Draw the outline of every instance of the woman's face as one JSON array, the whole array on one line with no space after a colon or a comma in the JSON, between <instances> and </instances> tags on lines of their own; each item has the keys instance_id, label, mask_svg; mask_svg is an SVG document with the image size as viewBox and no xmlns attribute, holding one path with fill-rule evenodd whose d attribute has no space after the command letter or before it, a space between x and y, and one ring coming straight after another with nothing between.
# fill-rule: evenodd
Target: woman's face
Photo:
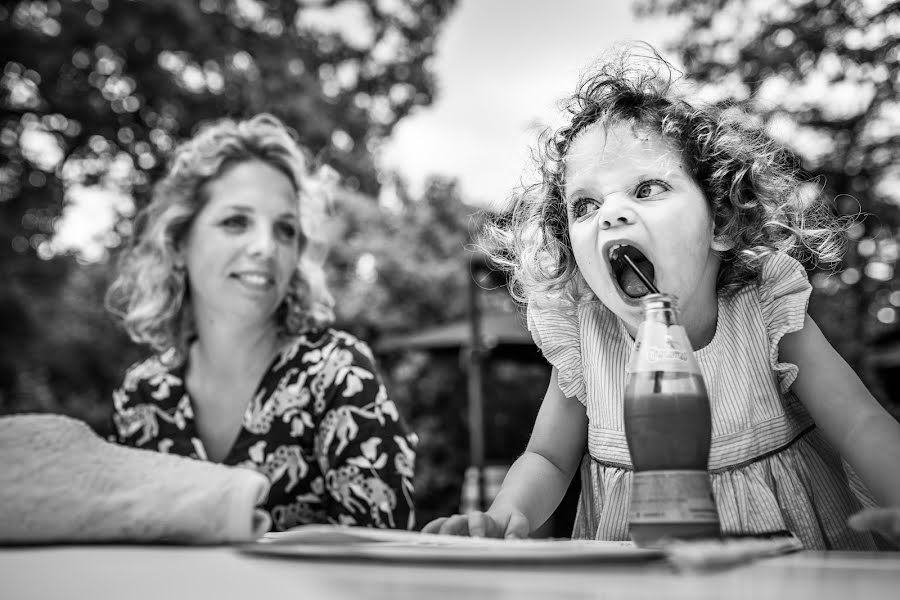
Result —
<instances>
[{"instance_id":1,"label":"woman's face","mask_svg":"<svg viewBox=\"0 0 900 600\"><path fill-rule=\"evenodd\" d=\"M244 324L251 322L269 322L285 297L300 257L302 236L297 195L289 178L281 171L260 160L249 160L235 165L204 185L207 202L194 219L180 253L187 273L195 317L208 319L237 318Z\"/></svg>"},{"instance_id":2,"label":"woman's face","mask_svg":"<svg viewBox=\"0 0 900 600\"><path fill-rule=\"evenodd\" d=\"M660 291L678 296L682 315L686 325L705 322L716 313L716 281L719 265L718 250L725 249L714 237L714 223L707 199L686 168L680 152L659 135L624 123L615 123L607 127L597 124L583 131L571 145L566 164L566 200L570 237L575 258L581 273L598 298L624 321L630 330L634 330L641 319L640 297L650 292L628 266L622 254L632 259Z\"/></svg>"}]
</instances>

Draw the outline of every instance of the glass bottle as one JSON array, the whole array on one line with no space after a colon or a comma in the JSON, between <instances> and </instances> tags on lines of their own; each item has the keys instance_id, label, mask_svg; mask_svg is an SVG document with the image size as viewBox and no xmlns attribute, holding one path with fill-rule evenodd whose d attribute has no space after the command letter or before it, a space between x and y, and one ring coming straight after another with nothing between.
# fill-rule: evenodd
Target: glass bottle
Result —
<instances>
[{"instance_id":1,"label":"glass bottle","mask_svg":"<svg viewBox=\"0 0 900 600\"><path fill-rule=\"evenodd\" d=\"M710 405L704 381L685 330L679 323L676 297L664 294L650 294L642 299L644 314L626 372L626 385L624 397L624 429L634 469L628 520L630 537L638 546L658 546L664 538L717 537L720 532L720 524L707 469L711 439Z\"/></svg>"}]
</instances>

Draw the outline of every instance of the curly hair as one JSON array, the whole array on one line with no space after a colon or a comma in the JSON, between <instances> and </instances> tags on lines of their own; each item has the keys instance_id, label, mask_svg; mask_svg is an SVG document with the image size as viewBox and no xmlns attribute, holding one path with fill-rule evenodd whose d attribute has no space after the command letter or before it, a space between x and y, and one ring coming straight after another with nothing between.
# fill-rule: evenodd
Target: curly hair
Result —
<instances>
[{"instance_id":1,"label":"curly hair","mask_svg":"<svg viewBox=\"0 0 900 600\"><path fill-rule=\"evenodd\" d=\"M150 203L137 215L130 245L120 256L117 277L106 294L106 307L120 319L133 341L148 345L161 354L174 350L175 361L184 360L188 341L195 330L184 271L177 264L178 250L197 215L207 203L205 184L218 177L235 165L250 160L259 160L281 171L290 179L297 194L301 225L301 258L292 275L289 290L275 316L281 334L291 335L327 326L334 320L333 300L325 284L325 275L319 260L324 253L310 234L321 230L319 223L324 216L326 200L321 175L309 167L308 160L290 132L280 120L270 114L260 114L243 121L224 119L208 125L175 149L164 176L154 187Z\"/></svg>"},{"instance_id":2,"label":"curly hair","mask_svg":"<svg viewBox=\"0 0 900 600\"><path fill-rule=\"evenodd\" d=\"M675 85L681 74L648 45L649 56L626 47L582 76L575 93L563 103L569 122L557 130L543 131L534 154L541 180L514 193L512 211L492 218L481 238L482 248L498 266L510 272L510 292L517 301L526 302L535 293L559 291L573 297L581 294L576 277L578 272L569 237L565 198L567 152L575 139L590 126L621 122L658 134L681 152L685 165L709 202L718 239L734 244L731 249L720 253L721 265L716 285L720 293L732 292L757 279L766 256L779 251L816 265L839 262L843 252L847 223L836 217L821 199L817 183L801 179L799 164L793 154L776 143L737 107L695 107L676 94Z\"/></svg>"}]
</instances>

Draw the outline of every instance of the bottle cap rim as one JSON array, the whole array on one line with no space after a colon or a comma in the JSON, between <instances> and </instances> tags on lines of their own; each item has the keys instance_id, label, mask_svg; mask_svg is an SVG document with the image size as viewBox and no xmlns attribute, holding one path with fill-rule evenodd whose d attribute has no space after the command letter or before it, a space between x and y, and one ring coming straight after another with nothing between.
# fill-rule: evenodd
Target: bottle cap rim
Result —
<instances>
[{"instance_id":1,"label":"bottle cap rim","mask_svg":"<svg viewBox=\"0 0 900 600\"><path fill-rule=\"evenodd\" d=\"M651 293L641 298L641 304L644 309L659 308L676 308L678 305L678 297L672 294L660 293Z\"/></svg>"}]
</instances>

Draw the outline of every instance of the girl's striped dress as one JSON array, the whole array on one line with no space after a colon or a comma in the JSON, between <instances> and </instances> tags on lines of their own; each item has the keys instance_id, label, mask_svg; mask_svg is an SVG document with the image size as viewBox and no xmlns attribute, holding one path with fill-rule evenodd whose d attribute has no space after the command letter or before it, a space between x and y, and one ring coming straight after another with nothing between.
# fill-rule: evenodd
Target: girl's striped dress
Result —
<instances>
[{"instance_id":1,"label":"girl's striped dress","mask_svg":"<svg viewBox=\"0 0 900 600\"><path fill-rule=\"evenodd\" d=\"M795 533L809 549L877 549L871 534L854 532L845 524L848 515L875 503L862 484L825 439L791 388L799 367L778 361L778 345L783 334L802 329L811 288L801 264L784 254L773 254L765 263L758 282L719 299L717 330L710 344L694 352L706 382L712 410L712 441L709 465L714 493L724 533L760 533L787 529ZM581 465L582 488L572 537L606 540L627 540L627 515L633 471L623 429L624 370L634 343L619 319L596 299L579 302L529 303L527 325L546 358L558 369L560 390L585 405L589 421L587 453Z\"/></svg>"}]
</instances>

